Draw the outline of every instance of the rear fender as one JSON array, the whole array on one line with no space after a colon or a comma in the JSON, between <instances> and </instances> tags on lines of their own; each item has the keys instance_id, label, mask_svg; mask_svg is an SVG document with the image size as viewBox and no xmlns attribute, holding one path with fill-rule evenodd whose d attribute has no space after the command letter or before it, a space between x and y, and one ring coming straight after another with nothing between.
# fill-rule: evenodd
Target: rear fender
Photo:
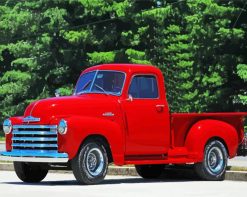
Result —
<instances>
[{"instance_id":1,"label":"rear fender","mask_svg":"<svg viewBox=\"0 0 247 197\"><path fill-rule=\"evenodd\" d=\"M238 146L238 135L236 129L231 125L227 123L218 120L214 120L206 119L208 120L203 120L199 121L192 126L188 133L186 137L185 144L185 146L188 150L191 156L195 158L196 160L201 161L203 160L204 152L204 148L207 143L210 139L217 138L222 140L227 147L228 153L230 158L235 157Z\"/></svg>"},{"instance_id":2,"label":"rear fender","mask_svg":"<svg viewBox=\"0 0 247 197\"><path fill-rule=\"evenodd\" d=\"M110 146L113 158L114 163L119 165L123 164L124 160L124 138L122 130L120 126L115 122L107 119L91 117L72 117L66 119L68 126L68 132L64 135L58 135L59 147L59 152L65 152L69 154L69 159L73 159L77 154L83 141L90 135L100 135L106 138Z\"/></svg>"}]
</instances>

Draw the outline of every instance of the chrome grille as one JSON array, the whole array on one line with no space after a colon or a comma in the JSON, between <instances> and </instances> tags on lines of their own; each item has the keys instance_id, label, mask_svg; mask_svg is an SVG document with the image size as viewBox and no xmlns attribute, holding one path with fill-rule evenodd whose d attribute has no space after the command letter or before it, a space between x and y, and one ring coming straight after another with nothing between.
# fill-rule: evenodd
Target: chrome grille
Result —
<instances>
[{"instance_id":1,"label":"chrome grille","mask_svg":"<svg viewBox=\"0 0 247 197\"><path fill-rule=\"evenodd\" d=\"M14 125L13 127L12 148L14 150L55 150L55 152L58 148L57 139L57 126L55 125Z\"/></svg>"}]
</instances>

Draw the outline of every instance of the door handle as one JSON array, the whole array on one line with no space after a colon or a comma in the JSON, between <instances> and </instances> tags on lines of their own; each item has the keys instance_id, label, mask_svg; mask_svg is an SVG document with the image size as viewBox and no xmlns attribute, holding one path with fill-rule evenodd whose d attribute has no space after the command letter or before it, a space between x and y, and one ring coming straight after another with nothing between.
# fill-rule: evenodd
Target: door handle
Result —
<instances>
[{"instance_id":1,"label":"door handle","mask_svg":"<svg viewBox=\"0 0 247 197\"><path fill-rule=\"evenodd\" d=\"M163 112L165 105L161 104L158 104L157 106L156 104L156 108L158 112Z\"/></svg>"}]
</instances>

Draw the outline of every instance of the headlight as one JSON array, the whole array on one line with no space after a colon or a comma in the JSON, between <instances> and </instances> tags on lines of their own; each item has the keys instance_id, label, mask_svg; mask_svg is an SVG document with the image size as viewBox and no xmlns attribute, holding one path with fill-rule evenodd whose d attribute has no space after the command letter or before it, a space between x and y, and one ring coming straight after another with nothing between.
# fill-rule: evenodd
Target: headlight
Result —
<instances>
[{"instance_id":1,"label":"headlight","mask_svg":"<svg viewBox=\"0 0 247 197\"><path fill-rule=\"evenodd\" d=\"M66 134L67 130L67 122L63 119L59 122L58 127L58 132L62 135Z\"/></svg>"},{"instance_id":2,"label":"headlight","mask_svg":"<svg viewBox=\"0 0 247 197\"><path fill-rule=\"evenodd\" d=\"M11 132L12 128L12 124L10 120L8 119L6 119L3 123L3 130L5 134L9 134Z\"/></svg>"}]
</instances>

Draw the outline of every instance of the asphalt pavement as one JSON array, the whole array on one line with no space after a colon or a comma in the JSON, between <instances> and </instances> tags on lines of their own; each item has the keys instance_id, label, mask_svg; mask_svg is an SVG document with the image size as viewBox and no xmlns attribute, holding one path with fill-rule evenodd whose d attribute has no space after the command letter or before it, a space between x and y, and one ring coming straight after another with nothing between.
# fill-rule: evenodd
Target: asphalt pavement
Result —
<instances>
[{"instance_id":1,"label":"asphalt pavement","mask_svg":"<svg viewBox=\"0 0 247 197\"><path fill-rule=\"evenodd\" d=\"M36 184L29 184L21 182L13 172L0 171L0 186L1 196L21 197L19 196L31 197L58 196L62 197L75 196L84 196L91 197L95 196L106 197L116 197L137 196L146 197L163 195L173 197L189 197L193 196L208 197L217 197L222 196L226 197L239 196L245 196L246 194L247 182L229 181L214 182L206 181L180 180L161 179L157 180L145 180L139 177L117 176L107 176L105 180L99 185L78 185L72 174L59 174L51 173L45 178L43 182Z\"/></svg>"}]
</instances>

